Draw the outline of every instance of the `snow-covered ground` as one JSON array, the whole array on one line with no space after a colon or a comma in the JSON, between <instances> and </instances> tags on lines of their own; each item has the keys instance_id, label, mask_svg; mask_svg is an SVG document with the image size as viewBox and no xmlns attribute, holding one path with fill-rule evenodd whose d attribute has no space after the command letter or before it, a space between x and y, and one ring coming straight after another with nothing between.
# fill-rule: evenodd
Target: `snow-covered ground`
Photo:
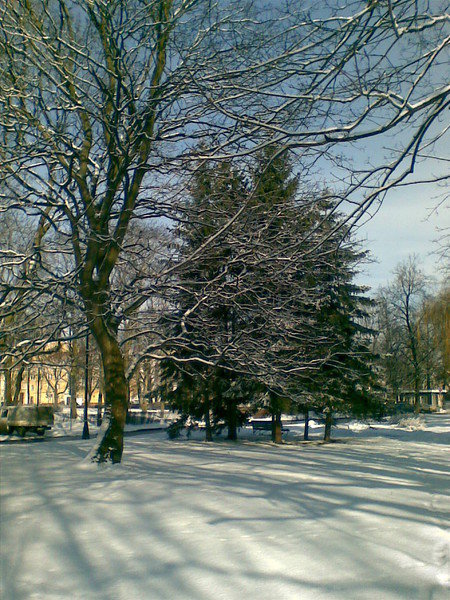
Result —
<instances>
[{"instance_id":1,"label":"snow-covered ground","mask_svg":"<svg viewBox=\"0 0 450 600\"><path fill-rule=\"evenodd\" d=\"M428 415L422 425L345 423L333 432L342 444L299 443L292 425L287 444L275 448L262 434L257 438L247 431L247 439L236 444L221 441L207 444L194 438L169 441L163 431L127 437L123 464L101 469L81 463L92 442L68 437L50 439L41 443L20 442L1 445L1 535L2 599L89 600L317 600L324 599L367 600L439 600L449 598L449 469L450 415ZM311 431L318 438L324 429L317 427Z\"/></svg>"}]
</instances>

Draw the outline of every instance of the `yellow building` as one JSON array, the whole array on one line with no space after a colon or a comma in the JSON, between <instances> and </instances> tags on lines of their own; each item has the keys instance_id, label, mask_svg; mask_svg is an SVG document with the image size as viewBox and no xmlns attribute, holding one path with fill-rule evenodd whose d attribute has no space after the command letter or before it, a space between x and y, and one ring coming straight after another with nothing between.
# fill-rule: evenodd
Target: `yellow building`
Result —
<instances>
[{"instance_id":1,"label":"yellow building","mask_svg":"<svg viewBox=\"0 0 450 600\"><path fill-rule=\"evenodd\" d=\"M84 404L85 388L85 353L83 347L75 349L67 344L59 344L53 343L47 345L43 353L35 357L27 364L15 367L10 371L0 370L0 403L6 403L6 389L9 384L12 400L18 384L20 385L17 400L19 404L70 404L71 393L75 396L78 405ZM99 369L93 353L89 360L88 381L90 404L97 404L99 393Z\"/></svg>"}]
</instances>

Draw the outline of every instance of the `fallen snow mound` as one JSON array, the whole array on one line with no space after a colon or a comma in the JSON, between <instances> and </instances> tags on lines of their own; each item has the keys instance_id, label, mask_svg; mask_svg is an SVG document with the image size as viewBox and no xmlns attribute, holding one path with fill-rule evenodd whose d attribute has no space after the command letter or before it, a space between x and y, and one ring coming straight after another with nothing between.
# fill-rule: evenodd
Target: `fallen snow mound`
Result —
<instances>
[{"instance_id":1,"label":"fallen snow mound","mask_svg":"<svg viewBox=\"0 0 450 600\"><path fill-rule=\"evenodd\" d=\"M424 419L423 415L406 416L402 415L398 415L391 418L391 423L399 426L397 427L405 428L411 431L422 430L426 429L425 419Z\"/></svg>"},{"instance_id":2,"label":"fallen snow mound","mask_svg":"<svg viewBox=\"0 0 450 600\"><path fill-rule=\"evenodd\" d=\"M369 429L369 425L360 421L355 420L348 423L348 429L355 432L362 431Z\"/></svg>"}]
</instances>

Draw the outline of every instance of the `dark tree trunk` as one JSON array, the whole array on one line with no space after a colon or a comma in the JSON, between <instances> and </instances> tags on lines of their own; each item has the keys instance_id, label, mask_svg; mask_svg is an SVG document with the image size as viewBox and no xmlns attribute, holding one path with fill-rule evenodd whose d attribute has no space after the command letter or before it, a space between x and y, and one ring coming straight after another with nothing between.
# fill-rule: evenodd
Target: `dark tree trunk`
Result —
<instances>
[{"instance_id":1,"label":"dark tree trunk","mask_svg":"<svg viewBox=\"0 0 450 600\"><path fill-rule=\"evenodd\" d=\"M23 364L18 370L16 376L14 386L14 392L12 400L13 405L18 405L20 401L20 394L22 385L23 375L25 368Z\"/></svg>"},{"instance_id":2,"label":"dark tree trunk","mask_svg":"<svg viewBox=\"0 0 450 600\"><path fill-rule=\"evenodd\" d=\"M110 461L114 463L120 463L123 451L123 435L126 419L128 400L128 389L124 361L118 342L111 331L105 325L102 319L96 318L92 323L91 330L97 343L102 358L105 399L105 409L103 419L104 430L99 433L100 439L91 457L91 461L101 463Z\"/></svg>"},{"instance_id":3,"label":"dark tree trunk","mask_svg":"<svg viewBox=\"0 0 450 600\"><path fill-rule=\"evenodd\" d=\"M228 430L227 439L233 441L237 440L237 411L236 402L231 399L227 399L227 422Z\"/></svg>"},{"instance_id":4,"label":"dark tree trunk","mask_svg":"<svg viewBox=\"0 0 450 600\"><path fill-rule=\"evenodd\" d=\"M97 412L97 426L100 427L102 422L102 394L100 391L98 395Z\"/></svg>"},{"instance_id":5,"label":"dark tree trunk","mask_svg":"<svg viewBox=\"0 0 450 600\"><path fill-rule=\"evenodd\" d=\"M11 405L12 403L13 396L12 383L12 378L11 369L7 367L4 372L5 390L5 394L4 401L6 405Z\"/></svg>"},{"instance_id":6,"label":"dark tree trunk","mask_svg":"<svg viewBox=\"0 0 450 600\"><path fill-rule=\"evenodd\" d=\"M274 443L281 444L282 442L282 428L281 415L281 411L276 411L272 416L272 440Z\"/></svg>"},{"instance_id":7,"label":"dark tree trunk","mask_svg":"<svg viewBox=\"0 0 450 600\"><path fill-rule=\"evenodd\" d=\"M75 395L71 395L70 400L70 419L76 419L78 415L77 410L76 396Z\"/></svg>"},{"instance_id":8,"label":"dark tree trunk","mask_svg":"<svg viewBox=\"0 0 450 600\"><path fill-rule=\"evenodd\" d=\"M309 440L309 409L306 407L304 411L304 439L305 441Z\"/></svg>"},{"instance_id":9,"label":"dark tree trunk","mask_svg":"<svg viewBox=\"0 0 450 600\"><path fill-rule=\"evenodd\" d=\"M419 414L420 410L420 383L418 379L419 378L415 378L414 387L414 412Z\"/></svg>"},{"instance_id":10,"label":"dark tree trunk","mask_svg":"<svg viewBox=\"0 0 450 600\"><path fill-rule=\"evenodd\" d=\"M332 417L332 413L331 409L327 411L326 410L325 425L324 440L325 442L329 442L331 441L331 437Z\"/></svg>"},{"instance_id":11,"label":"dark tree trunk","mask_svg":"<svg viewBox=\"0 0 450 600\"><path fill-rule=\"evenodd\" d=\"M205 441L213 441L212 434L211 422L210 413L210 404L209 399L205 399L204 405L205 409L204 408L205 426Z\"/></svg>"},{"instance_id":12,"label":"dark tree trunk","mask_svg":"<svg viewBox=\"0 0 450 600\"><path fill-rule=\"evenodd\" d=\"M69 377L69 384L70 406L70 419L77 419L77 405L76 400L77 394L76 371L74 362L73 349L73 344L71 344L71 350L72 354L71 359L72 363L70 368Z\"/></svg>"},{"instance_id":13,"label":"dark tree trunk","mask_svg":"<svg viewBox=\"0 0 450 600\"><path fill-rule=\"evenodd\" d=\"M84 382L85 386L84 393L84 422L83 426L82 439L89 439L90 437L88 418L88 414L90 398L89 372L90 370L89 360L90 356L89 347L89 332L86 336L85 355L85 363Z\"/></svg>"},{"instance_id":14,"label":"dark tree trunk","mask_svg":"<svg viewBox=\"0 0 450 600\"><path fill-rule=\"evenodd\" d=\"M148 406L145 396L144 391L144 383L142 380L141 375L138 370L137 377L137 391L139 406L142 412L147 412Z\"/></svg>"},{"instance_id":15,"label":"dark tree trunk","mask_svg":"<svg viewBox=\"0 0 450 600\"><path fill-rule=\"evenodd\" d=\"M414 368L414 412L419 414L420 408L420 381L421 369L418 351L415 327L411 320L410 309L410 299L408 298L405 317L409 336L409 343L411 351L413 370Z\"/></svg>"},{"instance_id":16,"label":"dark tree trunk","mask_svg":"<svg viewBox=\"0 0 450 600\"><path fill-rule=\"evenodd\" d=\"M72 340L69 347L70 353L69 385L70 407L70 419L77 419L77 405L76 401L77 393L77 380L76 365L75 346Z\"/></svg>"},{"instance_id":17,"label":"dark tree trunk","mask_svg":"<svg viewBox=\"0 0 450 600\"><path fill-rule=\"evenodd\" d=\"M40 369L38 366L37 373L37 388L36 401L36 405L39 406L40 402L40 387L41 387L40 383L41 379ZM57 383L55 380L55 395L57 394L56 389L57 391Z\"/></svg>"}]
</instances>

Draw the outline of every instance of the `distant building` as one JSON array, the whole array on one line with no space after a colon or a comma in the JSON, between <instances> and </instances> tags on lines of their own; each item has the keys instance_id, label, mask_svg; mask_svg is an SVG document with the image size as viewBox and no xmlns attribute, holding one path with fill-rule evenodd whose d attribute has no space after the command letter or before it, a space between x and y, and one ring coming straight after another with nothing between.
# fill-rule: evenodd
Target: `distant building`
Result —
<instances>
[{"instance_id":1,"label":"distant building","mask_svg":"<svg viewBox=\"0 0 450 600\"><path fill-rule=\"evenodd\" d=\"M13 368L10 373L10 388L15 389L17 377L21 378L18 403L26 405L45 404L56 404L69 405L72 392L75 397L78 406L82 406L84 402L84 392L85 360L83 347L76 357L75 367L70 366L75 357L67 344L59 344L58 349L53 352L48 352L53 348L51 343L46 348L47 353L33 358L25 366ZM160 383L159 361L151 360L139 365L129 382L129 394L130 404L146 406L151 405L155 409L163 408L164 404L159 391ZM94 407L98 404L101 387L99 374L101 370L98 357L94 355L91 358L89 372L89 404ZM0 405L6 402L6 382L5 371L0 368ZM70 382L71 370L73 378Z\"/></svg>"},{"instance_id":2,"label":"distant building","mask_svg":"<svg viewBox=\"0 0 450 600\"><path fill-rule=\"evenodd\" d=\"M445 408L446 398L447 391L442 389L436 389L432 390L419 390L419 404L420 408L434 412ZM416 393L412 390L403 390L397 394L397 402L402 402L414 405L416 398Z\"/></svg>"},{"instance_id":3,"label":"distant building","mask_svg":"<svg viewBox=\"0 0 450 600\"><path fill-rule=\"evenodd\" d=\"M19 378L20 382L19 394L17 399L19 404L27 405L44 404L70 404L71 393L75 396L78 405L84 404L84 357L78 353L76 366L71 366L75 356L68 344L49 343L45 348L44 352L39 356L33 357L27 364L15 367L8 374L9 384L13 395ZM90 404L98 403L99 386L98 368L93 369L91 364L89 371ZM0 403L4 403L6 399L6 391L7 379L5 371L0 369Z\"/></svg>"},{"instance_id":4,"label":"distant building","mask_svg":"<svg viewBox=\"0 0 450 600\"><path fill-rule=\"evenodd\" d=\"M70 405L70 368L63 365L50 365L43 363L33 362L23 370L21 385L18 400L19 404L27 405L42 404L57 404ZM2 404L5 402L6 393L5 386L5 378L4 373L0 372L0 400ZM84 392L79 382L76 398L78 406L84 404ZM98 387L91 390L90 399L90 404L97 404L99 392ZM13 370L12 377L14 383L18 370Z\"/></svg>"}]
</instances>

